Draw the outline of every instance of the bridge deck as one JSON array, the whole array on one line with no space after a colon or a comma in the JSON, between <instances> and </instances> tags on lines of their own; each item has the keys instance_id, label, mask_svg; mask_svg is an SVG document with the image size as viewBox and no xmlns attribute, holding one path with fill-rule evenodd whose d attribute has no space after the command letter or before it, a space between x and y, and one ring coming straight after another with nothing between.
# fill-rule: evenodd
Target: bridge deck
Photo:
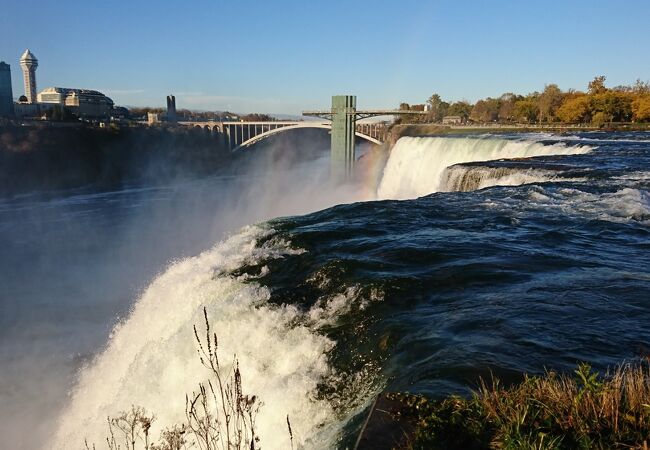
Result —
<instances>
[{"instance_id":1,"label":"bridge deck","mask_svg":"<svg viewBox=\"0 0 650 450\"><path fill-rule=\"evenodd\" d=\"M399 115L407 114L424 115L430 113L426 111L394 110L372 109L368 110L356 110L353 112L349 112L348 115L380 116ZM309 116L320 116L329 114L333 114L331 110L310 110L306 111L302 111L302 115Z\"/></svg>"},{"instance_id":2,"label":"bridge deck","mask_svg":"<svg viewBox=\"0 0 650 450\"><path fill-rule=\"evenodd\" d=\"M277 133L293 129L312 128L318 128L331 130L332 126L330 121L309 120L289 121L259 121L255 122L233 121L179 121L178 125L202 128L216 135L230 150L236 150L248 146ZM384 142L387 129L384 123L357 123L354 134L375 144L380 144Z\"/></svg>"}]
</instances>

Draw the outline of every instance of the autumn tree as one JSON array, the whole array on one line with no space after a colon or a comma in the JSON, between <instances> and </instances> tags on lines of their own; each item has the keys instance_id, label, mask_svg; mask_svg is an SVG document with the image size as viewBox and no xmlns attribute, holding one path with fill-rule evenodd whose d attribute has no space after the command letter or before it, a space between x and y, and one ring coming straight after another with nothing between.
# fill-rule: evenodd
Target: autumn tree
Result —
<instances>
[{"instance_id":1,"label":"autumn tree","mask_svg":"<svg viewBox=\"0 0 650 450\"><path fill-rule=\"evenodd\" d=\"M240 119L244 121L245 122L264 122L273 121L277 120L273 117L266 114L254 113L250 113L252 114L247 114L240 117Z\"/></svg>"},{"instance_id":2,"label":"autumn tree","mask_svg":"<svg viewBox=\"0 0 650 450\"><path fill-rule=\"evenodd\" d=\"M549 84L551 85L546 85L544 90L537 99L538 107L538 118L539 122L552 122L555 118L555 113L561 104L562 102L563 96L562 92L556 84Z\"/></svg>"},{"instance_id":3,"label":"autumn tree","mask_svg":"<svg viewBox=\"0 0 650 450\"><path fill-rule=\"evenodd\" d=\"M484 100L480 100L475 104L473 108L470 116L472 120L479 122L494 122L498 120L500 103L498 99L488 98Z\"/></svg>"},{"instance_id":4,"label":"autumn tree","mask_svg":"<svg viewBox=\"0 0 650 450\"><path fill-rule=\"evenodd\" d=\"M597 94L601 94L607 91L607 89L604 84L606 79L606 76L596 76L588 85L588 92L592 95Z\"/></svg>"},{"instance_id":5,"label":"autumn tree","mask_svg":"<svg viewBox=\"0 0 650 450\"><path fill-rule=\"evenodd\" d=\"M632 103L633 120L637 122L646 122L650 121L650 94L644 94L635 99Z\"/></svg>"},{"instance_id":6,"label":"autumn tree","mask_svg":"<svg viewBox=\"0 0 650 450\"><path fill-rule=\"evenodd\" d=\"M610 121L610 117L601 111L597 111L599 112L595 112L592 116L592 125L599 127L603 126Z\"/></svg>"},{"instance_id":7,"label":"autumn tree","mask_svg":"<svg viewBox=\"0 0 650 450\"><path fill-rule=\"evenodd\" d=\"M442 121L442 118L449 114L448 113L448 112L450 105L448 102L443 101L439 106L437 112L436 117L436 121L438 122Z\"/></svg>"},{"instance_id":8,"label":"autumn tree","mask_svg":"<svg viewBox=\"0 0 650 450\"><path fill-rule=\"evenodd\" d=\"M564 123L581 123L589 121L591 113L589 97L581 92L577 94L568 94L560 107L556 110L556 116Z\"/></svg>"},{"instance_id":9,"label":"autumn tree","mask_svg":"<svg viewBox=\"0 0 650 450\"><path fill-rule=\"evenodd\" d=\"M439 94L435 93L431 95L427 101L427 103L432 106L431 107L432 109L437 107L442 101L441 97Z\"/></svg>"},{"instance_id":10,"label":"autumn tree","mask_svg":"<svg viewBox=\"0 0 650 450\"><path fill-rule=\"evenodd\" d=\"M429 98L427 102L430 106L429 120L435 122L441 122L442 118L448 114L449 104L441 99L440 95L436 94L432 94Z\"/></svg>"},{"instance_id":11,"label":"autumn tree","mask_svg":"<svg viewBox=\"0 0 650 450\"><path fill-rule=\"evenodd\" d=\"M625 122L631 120L632 116L632 96L627 93L610 90L595 94L590 96L590 107L594 114L600 121L610 122Z\"/></svg>"},{"instance_id":12,"label":"autumn tree","mask_svg":"<svg viewBox=\"0 0 650 450\"><path fill-rule=\"evenodd\" d=\"M564 92L555 84L546 85L542 92L533 92L525 96L508 92L497 98L487 98L479 100L473 105L465 101L455 102L450 104L444 101L439 94L432 94L427 100L431 113L426 116L429 121L440 122L445 115L458 116L478 122L489 123L550 123L558 121L565 123L591 123L598 126L608 124L633 121L650 121L648 110L650 101L650 82L637 79L634 84L617 86L610 88L605 86L606 76L596 76L588 85L587 93L571 90ZM412 115L411 122L421 122L426 117ZM414 106L403 103L399 108L413 110ZM398 120L407 121L410 116L403 116Z\"/></svg>"},{"instance_id":13,"label":"autumn tree","mask_svg":"<svg viewBox=\"0 0 650 450\"><path fill-rule=\"evenodd\" d=\"M156 107L158 108L146 107L134 107L129 109L130 116L137 117L143 116L146 117L147 113L152 112L150 113L155 113L162 114L165 110L162 108Z\"/></svg>"},{"instance_id":14,"label":"autumn tree","mask_svg":"<svg viewBox=\"0 0 650 450\"><path fill-rule=\"evenodd\" d=\"M522 97L516 95L512 93L505 93L499 97L500 104L498 113L499 121L504 122L513 122L515 119L514 110L515 112L515 102Z\"/></svg>"},{"instance_id":15,"label":"autumn tree","mask_svg":"<svg viewBox=\"0 0 650 450\"><path fill-rule=\"evenodd\" d=\"M454 116L459 116L466 120L470 117L473 107L471 104L466 101L459 101L451 104L448 109L447 115Z\"/></svg>"},{"instance_id":16,"label":"autumn tree","mask_svg":"<svg viewBox=\"0 0 650 450\"><path fill-rule=\"evenodd\" d=\"M403 114L395 120L395 123L419 123L426 122L429 115L415 114ZM425 104L411 105L407 103L403 102L398 106L400 111L425 111Z\"/></svg>"},{"instance_id":17,"label":"autumn tree","mask_svg":"<svg viewBox=\"0 0 650 450\"><path fill-rule=\"evenodd\" d=\"M650 82L647 81L645 82L639 79L637 79L635 83L632 87L632 92L635 94L643 95L644 94L650 94Z\"/></svg>"},{"instance_id":18,"label":"autumn tree","mask_svg":"<svg viewBox=\"0 0 650 450\"><path fill-rule=\"evenodd\" d=\"M521 123L534 123L537 119L538 111L536 99L530 96L523 99L516 101L514 105L514 109L513 113L516 120Z\"/></svg>"}]
</instances>

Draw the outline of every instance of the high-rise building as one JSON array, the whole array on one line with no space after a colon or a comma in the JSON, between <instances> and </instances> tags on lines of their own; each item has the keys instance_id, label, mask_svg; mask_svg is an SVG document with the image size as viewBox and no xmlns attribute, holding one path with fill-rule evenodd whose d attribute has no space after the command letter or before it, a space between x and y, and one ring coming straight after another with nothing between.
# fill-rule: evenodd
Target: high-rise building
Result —
<instances>
[{"instance_id":1,"label":"high-rise building","mask_svg":"<svg viewBox=\"0 0 650 450\"><path fill-rule=\"evenodd\" d=\"M36 77L35 73L38 66L38 61L28 48L22 56L20 60L20 64L23 71L24 80L25 96L27 97L28 103L35 103L37 100Z\"/></svg>"},{"instance_id":2,"label":"high-rise building","mask_svg":"<svg viewBox=\"0 0 650 450\"><path fill-rule=\"evenodd\" d=\"M0 117L5 116L12 116L14 112L13 103L13 96L11 78L10 65L0 60Z\"/></svg>"},{"instance_id":3,"label":"high-rise building","mask_svg":"<svg viewBox=\"0 0 650 450\"><path fill-rule=\"evenodd\" d=\"M170 95L166 97L167 103L167 116L166 114L167 121L174 122L177 120L176 113L176 109L175 96L171 95Z\"/></svg>"}]
</instances>

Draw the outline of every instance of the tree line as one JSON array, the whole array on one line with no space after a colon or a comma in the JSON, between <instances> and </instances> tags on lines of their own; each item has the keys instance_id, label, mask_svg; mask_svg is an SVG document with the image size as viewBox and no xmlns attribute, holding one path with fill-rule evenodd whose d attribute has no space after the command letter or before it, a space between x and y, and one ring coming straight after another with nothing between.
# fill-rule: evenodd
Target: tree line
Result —
<instances>
[{"instance_id":1,"label":"tree line","mask_svg":"<svg viewBox=\"0 0 650 450\"><path fill-rule=\"evenodd\" d=\"M203 130L190 127L144 127L100 128L85 126L71 128L65 127L5 125L0 125L0 198L13 196L24 192L58 190L90 185L100 190L127 182L144 183L151 185L213 174L221 170L228 170L239 156L232 153L222 142Z\"/></svg>"},{"instance_id":2,"label":"tree line","mask_svg":"<svg viewBox=\"0 0 650 450\"><path fill-rule=\"evenodd\" d=\"M183 121L183 120L212 121L242 121L246 122L263 121L276 121L277 119L267 114L254 113L248 114L238 114L227 111L194 111L187 109L178 109L176 112L177 119ZM130 118L139 118L144 120L149 112L163 115L167 112L166 108L156 107L132 107L128 110Z\"/></svg>"},{"instance_id":3,"label":"tree line","mask_svg":"<svg viewBox=\"0 0 650 450\"><path fill-rule=\"evenodd\" d=\"M408 116L405 120L416 122L441 122L445 116L459 116L463 122L512 124L587 124L595 126L602 126L606 124L632 122L637 123L650 122L650 83L637 80L633 85L608 88L605 84L606 76L597 76L588 84L586 92L574 90L563 91L555 84L546 85L542 92L534 92L524 95L506 93L496 98L489 97L472 104L468 101L446 102L438 94L434 94L426 101L430 114L422 116ZM424 109L424 105L410 105L402 103L399 109L420 110Z\"/></svg>"}]
</instances>

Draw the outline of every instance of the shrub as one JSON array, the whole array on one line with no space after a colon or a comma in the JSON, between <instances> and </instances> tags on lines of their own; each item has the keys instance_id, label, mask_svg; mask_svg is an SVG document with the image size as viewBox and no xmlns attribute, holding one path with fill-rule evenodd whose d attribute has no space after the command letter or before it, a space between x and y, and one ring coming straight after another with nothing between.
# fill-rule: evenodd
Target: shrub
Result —
<instances>
[{"instance_id":1,"label":"shrub","mask_svg":"<svg viewBox=\"0 0 650 450\"><path fill-rule=\"evenodd\" d=\"M571 377L550 372L541 377L527 377L519 384L505 389L495 377L488 383L482 381L478 390L468 399L453 397L437 402L431 402L419 396L397 394L406 406L406 410L417 417L417 430L409 448L431 449L646 449L650 438L650 371L647 365L621 365L612 373L602 377L588 365L582 363Z\"/></svg>"}]
</instances>

